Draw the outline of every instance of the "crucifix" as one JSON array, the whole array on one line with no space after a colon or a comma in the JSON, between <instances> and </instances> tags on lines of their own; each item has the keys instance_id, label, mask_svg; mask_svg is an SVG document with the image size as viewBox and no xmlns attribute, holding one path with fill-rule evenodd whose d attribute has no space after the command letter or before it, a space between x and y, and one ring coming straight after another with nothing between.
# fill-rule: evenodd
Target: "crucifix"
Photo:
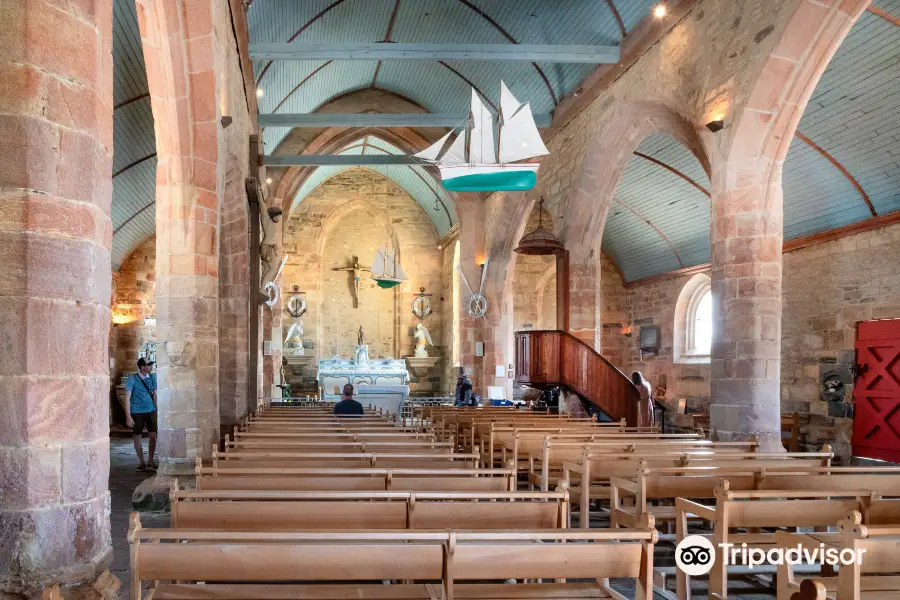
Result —
<instances>
[{"instance_id":1,"label":"crucifix","mask_svg":"<svg viewBox=\"0 0 900 600\"><path fill-rule=\"evenodd\" d=\"M370 271L370 268L361 267L359 263L358 257L352 255L351 259L352 265L347 267L336 268L332 268L333 271L343 271L352 272L354 289L355 294L354 297L354 308L358 308L360 292L361 271Z\"/></svg>"}]
</instances>

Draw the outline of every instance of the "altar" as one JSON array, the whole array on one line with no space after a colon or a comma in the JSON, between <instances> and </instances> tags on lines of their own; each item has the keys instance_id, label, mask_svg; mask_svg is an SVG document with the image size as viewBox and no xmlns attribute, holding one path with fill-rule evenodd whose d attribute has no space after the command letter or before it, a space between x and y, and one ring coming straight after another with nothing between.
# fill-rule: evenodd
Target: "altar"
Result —
<instances>
[{"instance_id":1,"label":"altar","mask_svg":"<svg viewBox=\"0 0 900 600\"><path fill-rule=\"evenodd\" d=\"M402 359L369 359L364 364L352 359L336 357L319 360L317 379L321 399L336 401L340 399L342 387L349 382L359 391L359 386L406 386L408 391L409 375L406 366L406 362Z\"/></svg>"}]
</instances>

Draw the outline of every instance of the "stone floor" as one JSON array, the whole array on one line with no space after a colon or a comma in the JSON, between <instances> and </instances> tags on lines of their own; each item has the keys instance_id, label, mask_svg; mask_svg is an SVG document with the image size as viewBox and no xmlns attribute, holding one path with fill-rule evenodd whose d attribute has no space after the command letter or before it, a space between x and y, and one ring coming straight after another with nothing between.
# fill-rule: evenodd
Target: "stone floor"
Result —
<instances>
[{"instance_id":1,"label":"stone floor","mask_svg":"<svg viewBox=\"0 0 900 600\"><path fill-rule=\"evenodd\" d=\"M147 478L148 474L136 471L137 461L131 438L112 438L110 442L110 477L109 486L111 494L111 530L114 554L110 570L122 583L120 598L124 600L135 600L130 598L129 545L126 539L133 492L138 485ZM774 591L770 592L748 582L735 581L731 588L737 592L744 589L748 591L728 595L734 600L771 600L775 598ZM141 513L142 525L149 527L167 527L169 522L167 513ZM660 543L657 554L657 563L671 564L672 549ZM631 581L614 582L613 586L629 598L634 598L634 587ZM693 597L697 600L704 600L706 596L706 586L704 581L695 581ZM674 593L670 595L654 594L654 600L674 599ZM669 588L674 590L674 576ZM608 524L599 522L595 526L606 526ZM145 453L147 441L144 439ZM577 513L573 519L577 523Z\"/></svg>"},{"instance_id":2,"label":"stone floor","mask_svg":"<svg viewBox=\"0 0 900 600\"><path fill-rule=\"evenodd\" d=\"M137 460L131 437L127 438L110 438L110 473L109 486L111 498L111 531L113 550L113 558L110 570L122 583L120 597L124 600L130 599L129 576L130 557L127 536L130 514L132 510L132 494L135 488L148 477L149 473L136 471ZM150 512L141 516L143 524L147 526L168 526L168 515ZM144 450L147 451L147 440L144 440Z\"/></svg>"}]
</instances>

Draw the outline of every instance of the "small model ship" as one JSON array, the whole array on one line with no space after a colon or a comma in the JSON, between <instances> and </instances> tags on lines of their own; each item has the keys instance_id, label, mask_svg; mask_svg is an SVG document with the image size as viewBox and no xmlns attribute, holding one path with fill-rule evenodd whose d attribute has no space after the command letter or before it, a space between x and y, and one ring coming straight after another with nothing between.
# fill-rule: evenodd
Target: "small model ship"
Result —
<instances>
[{"instance_id":1,"label":"small model ship","mask_svg":"<svg viewBox=\"0 0 900 600\"><path fill-rule=\"evenodd\" d=\"M497 143L494 142L495 117L483 103L474 89L472 89L470 114L466 122L444 136L434 144L413 156L438 167L444 188L451 191L526 191L535 187L538 162L515 162L525 159L549 154L538 131L528 102L520 104L501 80L500 108L496 124Z\"/></svg>"},{"instance_id":2,"label":"small model ship","mask_svg":"<svg viewBox=\"0 0 900 600\"><path fill-rule=\"evenodd\" d=\"M394 252L389 252L384 248L379 248L374 259L371 269L372 279L375 280L378 286L384 289L389 289L408 279L396 258Z\"/></svg>"}]
</instances>

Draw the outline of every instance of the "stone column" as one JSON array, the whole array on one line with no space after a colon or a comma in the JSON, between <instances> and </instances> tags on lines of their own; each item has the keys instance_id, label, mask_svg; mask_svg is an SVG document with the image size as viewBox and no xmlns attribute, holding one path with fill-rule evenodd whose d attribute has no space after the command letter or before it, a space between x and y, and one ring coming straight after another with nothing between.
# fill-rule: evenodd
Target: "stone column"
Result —
<instances>
[{"instance_id":1,"label":"stone column","mask_svg":"<svg viewBox=\"0 0 900 600\"><path fill-rule=\"evenodd\" d=\"M477 292L481 281L482 270L476 263L476 259L483 260L485 256L484 243L484 210L483 203L476 193L459 193L456 202L459 224L460 259L459 263L473 291ZM484 362L483 357L475 357L475 342L485 342L482 319L475 319L469 316L466 308L471 292L460 277L460 304L458 308L460 317L460 352L461 366L470 370L474 388L477 393L486 392L482 371ZM489 305L488 310L496 310L500 307Z\"/></svg>"},{"instance_id":2,"label":"stone column","mask_svg":"<svg viewBox=\"0 0 900 600\"><path fill-rule=\"evenodd\" d=\"M111 556L108 480L109 468L108 427L109 392L108 347L110 289L112 108L111 1L64 3L36 0L11 0L0 3L0 256L0 597L38 596L43 585L52 582L75 584L92 581Z\"/></svg>"},{"instance_id":3,"label":"stone column","mask_svg":"<svg viewBox=\"0 0 900 600\"><path fill-rule=\"evenodd\" d=\"M751 161L733 161L717 168L713 174L711 241L712 250L713 336L711 368L711 428L721 440L741 440L755 434L765 450L774 451L781 449L780 432L780 379L783 214L780 165L759 159Z\"/></svg>"},{"instance_id":4,"label":"stone column","mask_svg":"<svg viewBox=\"0 0 900 600\"><path fill-rule=\"evenodd\" d=\"M158 157L156 203L157 247L157 337L160 476L193 473L195 457L208 456L219 439L218 366L219 344L219 272L218 239L219 208L217 162L219 158L217 131L217 102L211 12L192 9L190 20L181 20L182 1L141 0L138 4L138 15L155 123Z\"/></svg>"},{"instance_id":5,"label":"stone column","mask_svg":"<svg viewBox=\"0 0 900 600\"><path fill-rule=\"evenodd\" d=\"M569 269L569 333L578 338L599 352L601 347L600 297L599 262L591 251L586 258L577 262L570 260Z\"/></svg>"}]
</instances>

